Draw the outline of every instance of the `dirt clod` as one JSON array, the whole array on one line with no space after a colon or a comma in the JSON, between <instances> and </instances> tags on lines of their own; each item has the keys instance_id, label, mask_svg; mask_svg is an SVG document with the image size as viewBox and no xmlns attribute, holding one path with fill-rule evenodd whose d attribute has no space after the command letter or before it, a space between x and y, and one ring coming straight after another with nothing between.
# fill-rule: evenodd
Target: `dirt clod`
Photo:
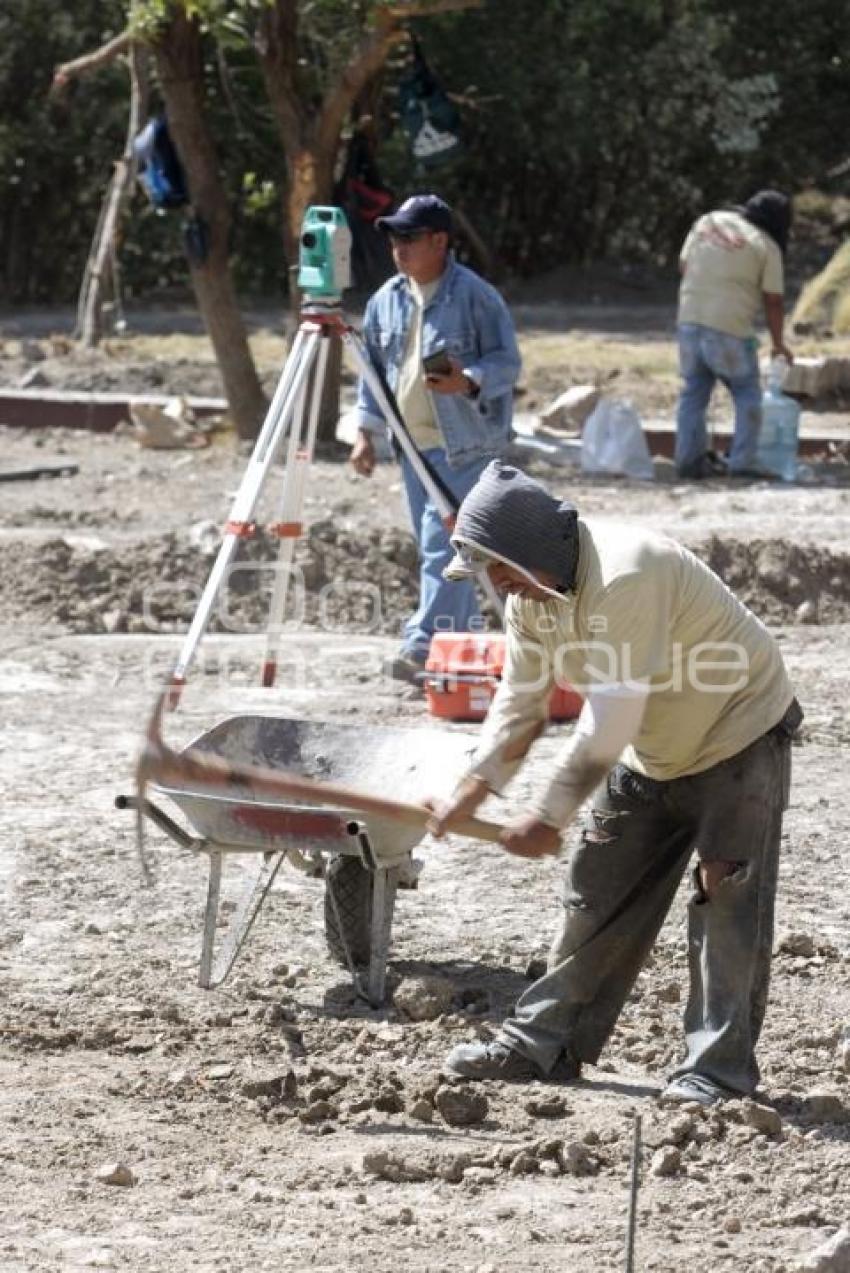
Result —
<instances>
[{"instance_id":1,"label":"dirt clod","mask_svg":"<svg viewBox=\"0 0 850 1273\"><path fill-rule=\"evenodd\" d=\"M413 1021L425 1021L434 1020L450 1009L453 996L453 988L451 982L444 978L430 976L402 980L393 993L393 1003L408 1018Z\"/></svg>"},{"instance_id":2,"label":"dirt clod","mask_svg":"<svg viewBox=\"0 0 850 1273\"><path fill-rule=\"evenodd\" d=\"M451 1126L471 1126L482 1122L488 1116L489 1102L484 1093L470 1086L447 1084L438 1089L435 1096L435 1105L441 1117Z\"/></svg>"},{"instance_id":3,"label":"dirt clod","mask_svg":"<svg viewBox=\"0 0 850 1273\"><path fill-rule=\"evenodd\" d=\"M96 1170L95 1177L102 1184L120 1187L132 1187L136 1182L136 1178L132 1170L125 1164L119 1161L104 1164Z\"/></svg>"},{"instance_id":4,"label":"dirt clod","mask_svg":"<svg viewBox=\"0 0 850 1273\"><path fill-rule=\"evenodd\" d=\"M675 1175L681 1170L681 1155L679 1149L674 1146L666 1145L656 1150L651 1160L650 1171L653 1176L660 1177L667 1177Z\"/></svg>"}]
</instances>

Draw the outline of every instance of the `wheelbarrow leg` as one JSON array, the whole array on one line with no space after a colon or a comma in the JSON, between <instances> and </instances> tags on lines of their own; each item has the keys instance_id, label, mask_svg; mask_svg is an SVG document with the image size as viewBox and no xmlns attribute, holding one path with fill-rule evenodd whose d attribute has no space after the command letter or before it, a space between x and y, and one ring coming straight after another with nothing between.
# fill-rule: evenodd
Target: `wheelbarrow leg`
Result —
<instances>
[{"instance_id":1,"label":"wheelbarrow leg","mask_svg":"<svg viewBox=\"0 0 850 1273\"><path fill-rule=\"evenodd\" d=\"M374 871L372 895L370 957L368 983L368 997L373 1006L378 1007L384 1002L389 944L399 873L398 866L387 869L379 868Z\"/></svg>"},{"instance_id":2,"label":"wheelbarrow leg","mask_svg":"<svg viewBox=\"0 0 850 1273\"><path fill-rule=\"evenodd\" d=\"M214 947L219 904L223 853L210 853L210 867L199 977L199 983L205 990L220 985L228 975L249 933L255 919L285 857L285 853L265 853L244 887L234 917L227 927L219 953L214 958Z\"/></svg>"}]
</instances>

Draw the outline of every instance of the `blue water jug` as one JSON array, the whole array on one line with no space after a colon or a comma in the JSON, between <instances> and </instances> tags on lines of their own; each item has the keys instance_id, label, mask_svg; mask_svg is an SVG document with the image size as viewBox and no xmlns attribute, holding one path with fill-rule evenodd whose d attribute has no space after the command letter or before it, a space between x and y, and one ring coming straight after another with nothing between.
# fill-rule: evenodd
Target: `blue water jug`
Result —
<instances>
[{"instance_id":1,"label":"blue water jug","mask_svg":"<svg viewBox=\"0 0 850 1273\"><path fill-rule=\"evenodd\" d=\"M800 407L794 400L783 393L780 387L785 373L785 365L780 359L771 365L767 378L767 385L762 398L762 422L758 440L757 461L759 466L786 481L794 481L797 475Z\"/></svg>"}]
</instances>

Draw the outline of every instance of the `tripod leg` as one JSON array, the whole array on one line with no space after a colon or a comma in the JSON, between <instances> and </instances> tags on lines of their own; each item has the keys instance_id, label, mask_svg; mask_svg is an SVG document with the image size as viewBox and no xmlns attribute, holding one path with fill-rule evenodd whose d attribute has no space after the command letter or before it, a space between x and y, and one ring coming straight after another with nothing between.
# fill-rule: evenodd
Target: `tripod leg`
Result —
<instances>
[{"instance_id":1,"label":"tripod leg","mask_svg":"<svg viewBox=\"0 0 850 1273\"><path fill-rule=\"evenodd\" d=\"M304 394L300 400L296 423L290 433L285 480L280 503L277 529L281 542L270 607L269 623L261 683L266 687L272 686L275 680L282 627L296 544L303 533L303 512L308 469L312 462L331 340L327 337L320 343L311 390L306 439L302 443Z\"/></svg>"},{"instance_id":2,"label":"tripod leg","mask_svg":"<svg viewBox=\"0 0 850 1273\"><path fill-rule=\"evenodd\" d=\"M384 416L386 422L396 441L443 519L450 518L457 510L458 504L450 498L434 476L399 416L356 333L347 325L341 330L342 339L358 370L368 385ZM476 578L500 617L504 619L504 606L494 586L485 572L481 572Z\"/></svg>"},{"instance_id":3,"label":"tripod leg","mask_svg":"<svg viewBox=\"0 0 850 1273\"><path fill-rule=\"evenodd\" d=\"M303 327L299 327L268 410L253 450L251 459L265 454L269 440L288 394L296 371L301 364L301 359L307 334Z\"/></svg>"},{"instance_id":4,"label":"tripod leg","mask_svg":"<svg viewBox=\"0 0 850 1273\"><path fill-rule=\"evenodd\" d=\"M188 669L207 627L218 594L225 579L240 538L253 532L251 522L261 491L282 439L292 419L294 408L302 392L315 358L320 337L318 329L311 327L306 333L299 331L276 393L233 504L223 540L171 678L172 690L169 700L170 706L175 707ZM277 415L273 417L271 412L277 402Z\"/></svg>"}]
</instances>

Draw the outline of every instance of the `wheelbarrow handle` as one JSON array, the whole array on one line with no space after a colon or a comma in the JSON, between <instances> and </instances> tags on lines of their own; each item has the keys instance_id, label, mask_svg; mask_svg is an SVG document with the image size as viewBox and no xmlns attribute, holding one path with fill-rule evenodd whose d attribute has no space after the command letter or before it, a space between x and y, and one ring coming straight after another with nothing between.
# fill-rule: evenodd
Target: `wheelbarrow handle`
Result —
<instances>
[{"instance_id":1,"label":"wheelbarrow handle","mask_svg":"<svg viewBox=\"0 0 850 1273\"><path fill-rule=\"evenodd\" d=\"M137 769L138 800L144 800L146 783L154 782L162 786L246 787L255 794L298 799L314 804L327 805L392 819L425 829L434 812L425 806L395 801L338 785L311 779L286 771L264 767L235 764L193 749L178 753L167 746L160 735L164 699L161 695L148 727L147 743L140 757ZM501 843L502 826L476 817L459 817L446 822L446 829L456 834L492 843Z\"/></svg>"}]
</instances>

